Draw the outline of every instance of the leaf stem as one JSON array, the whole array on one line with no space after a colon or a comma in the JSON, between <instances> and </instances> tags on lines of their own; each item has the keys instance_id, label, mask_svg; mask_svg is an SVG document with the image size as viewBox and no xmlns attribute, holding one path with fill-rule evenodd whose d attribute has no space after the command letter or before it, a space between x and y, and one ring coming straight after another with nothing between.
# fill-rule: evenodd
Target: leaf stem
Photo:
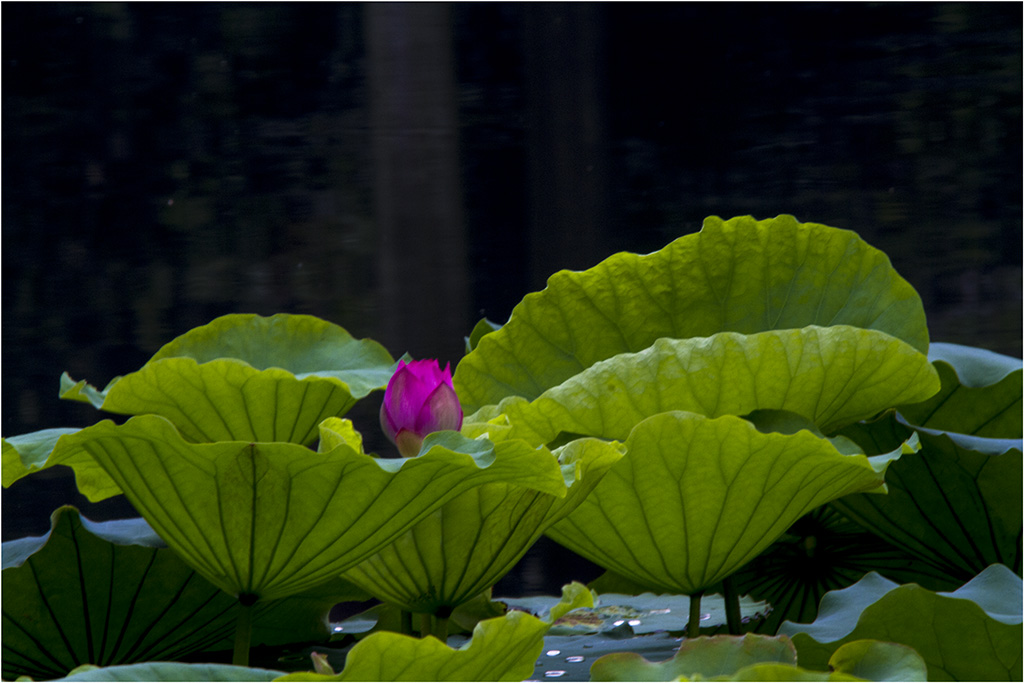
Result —
<instances>
[{"instance_id":1,"label":"leaf stem","mask_svg":"<svg viewBox=\"0 0 1024 683\"><path fill-rule=\"evenodd\" d=\"M238 602L238 616L236 627L232 663L238 666L248 666L249 660L253 618L253 607L257 599L254 595L244 593L239 595Z\"/></svg>"},{"instance_id":2,"label":"leaf stem","mask_svg":"<svg viewBox=\"0 0 1024 683\"><path fill-rule=\"evenodd\" d=\"M432 616L428 613L420 613L420 637L423 638L432 634Z\"/></svg>"},{"instance_id":3,"label":"leaf stem","mask_svg":"<svg viewBox=\"0 0 1024 683\"><path fill-rule=\"evenodd\" d=\"M724 603L725 601L726 617L728 630L731 635L740 635L741 623L741 615L739 601L739 596L736 590L731 576L722 580Z\"/></svg>"},{"instance_id":4,"label":"leaf stem","mask_svg":"<svg viewBox=\"0 0 1024 683\"><path fill-rule=\"evenodd\" d=\"M689 622L687 628L687 638L695 638L699 636L701 615L700 603L703 594L703 590L699 590L689 596L690 601L689 606Z\"/></svg>"},{"instance_id":5,"label":"leaf stem","mask_svg":"<svg viewBox=\"0 0 1024 683\"><path fill-rule=\"evenodd\" d=\"M447 642L449 627L449 619L437 616L434 616L434 624L433 635L443 643Z\"/></svg>"},{"instance_id":6,"label":"leaf stem","mask_svg":"<svg viewBox=\"0 0 1024 683\"><path fill-rule=\"evenodd\" d=\"M405 610L400 610L400 615L399 632L405 635L413 635L412 620L412 612Z\"/></svg>"}]
</instances>

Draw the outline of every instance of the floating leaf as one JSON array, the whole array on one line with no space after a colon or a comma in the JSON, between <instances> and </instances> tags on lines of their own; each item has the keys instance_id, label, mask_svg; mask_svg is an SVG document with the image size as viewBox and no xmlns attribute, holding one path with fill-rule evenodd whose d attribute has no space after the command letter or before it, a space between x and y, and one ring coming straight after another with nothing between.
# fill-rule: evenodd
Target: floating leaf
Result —
<instances>
[{"instance_id":1,"label":"floating leaf","mask_svg":"<svg viewBox=\"0 0 1024 683\"><path fill-rule=\"evenodd\" d=\"M822 601L817 620L810 624L783 623L779 633L791 636L797 648L801 667L823 668L838 647L849 642L867 638L903 644L916 650L928 665L928 680L1018 680L1022 678L1021 625L1022 586L1020 577L1001 565L994 565L953 593L934 593L914 584L899 585L872 572L852 587L828 593Z\"/></svg>"},{"instance_id":2,"label":"floating leaf","mask_svg":"<svg viewBox=\"0 0 1024 683\"><path fill-rule=\"evenodd\" d=\"M290 674L277 680L284 681L521 681L529 676L541 651L548 624L526 613L513 611L502 617L482 621L474 628L472 640L456 650L431 637L421 639L390 632L378 632L367 637L355 645L349 652L344 670L336 676L307 673Z\"/></svg>"},{"instance_id":3,"label":"floating leaf","mask_svg":"<svg viewBox=\"0 0 1024 683\"><path fill-rule=\"evenodd\" d=\"M281 671L219 664L164 662L150 662L101 668L86 668L58 680L63 681L90 681L105 682L109 681L168 682L190 682L275 681L285 673Z\"/></svg>"},{"instance_id":4,"label":"floating leaf","mask_svg":"<svg viewBox=\"0 0 1024 683\"><path fill-rule=\"evenodd\" d=\"M62 507L53 513L51 530L45 535L4 542L3 673L8 680L20 675L42 678L60 677L81 664L108 665L156 659L171 659L229 642L236 623L236 601L199 576L171 551L141 518L98 523L83 518L73 507ZM300 596L256 606L254 638L255 643L279 643L328 636L324 621L332 606L341 601L365 597L350 584L335 583L319 595Z\"/></svg>"},{"instance_id":5,"label":"floating leaf","mask_svg":"<svg viewBox=\"0 0 1024 683\"><path fill-rule=\"evenodd\" d=\"M705 679L717 676L728 676L747 666L769 662L795 666L797 659L797 654L789 638L747 634L743 636L705 636L684 640L672 658L661 662L650 662L639 654L628 652L606 655L597 660L591 668L591 676L593 681L669 681L697 676Z\"/></svg>"},{"instance_id":6,"label":"floating leaf","mask_svg":"<svg viewBox=\"0 0 1024 683\"><path fill-rule=\"evenodd\" d=\"M185 442L171 423L162 417L144 414L118 427L107 420L64 438L67 448L84 448L110 474L132 504L175 551L205 577L232 595L249 594L264 600L287 596L322 583L371 555L442 504L473 486L496 481L514 482L562 496L566 485L556 461L546 449L536 450L520 441L499 443L467 439L454 432L440 432L427 436L421 456L402 460L382 460L358 453L342 443L330 452L317 453L297 444L234 442L199 444Z\"/></svg>"},{"instance_id":7,"label":"floating leaf","mask_svg":"<svg viewBox=\"0 0 1024 683\"><path fill-rule=\"evenodd\" d=\"M897 681L925 681L924 661L911 649L897 644L872 641L857 641L841 647L829 662L828 671L812 671L796 666L796 652L787 636L771 637L748 634L742 637L728 636L703 637L685 641L671 659L654 663L631 651L603 656L594 663L591 672L593 681L669 681L673 680L764 681L855 681L874 680Z\"/></svg>"},{"instance_id":8,"label":"floating leaf","mask_svg":"<svg viewBox=\"0 0 1024 683\"><path fill-rule=\"evenodd\" d=\"M706 337L726 330L746 334L776 329L839 325L879 330L900 339L924 353L929 346L923 306L917 293L892 267L887 256L850 232L812 223L799 223L790 215L759 221L745 216L724 221L716 217L707 218L700 233L683 236L657 252L644 256L620 252L586 271L554 273L543 291L527 295L501 329L482 338L477 348L460 362L453 381L467 413L513 394L531 400L597 362L624 352L640 352L660 338Z\"/></svg>"},{"instance_id":9,"label":"floating leaf","mask_svg":"<svg viewBox=\"0 0 1024 683\"><path fill-rule=\"evenodd\" d=\"M837 649L829 661L829 669L851 675L863 680L882 681L928 681L926 663L916 651L909 647L900 644L870 640L859 640L849 642Z\"/></svg>"},{"instance_id":10,"label":"floating leaf","mask_svg":"<svg viewBox=\"0 0 1024 683\"><path fill-rule=\"evenodd\" d=\"M826 433L900 403L928 397L940 388L936 372L923 353L885 333L845 326L823 328L811 326L795 330L780 330L747 335L725 332L708 338L660 339L640 353L619 355L594 365L528 403L521 396L504 399L495 410L507 416L515 436L539 443L549 443L559 432L625 439L634 425L646 417L670 410L683 410L713 417L727 414L742 415L758 410L788 411L807 418Z\"/></svg>"},{"instance_id":11,"label":"floating leaf","mask_svg":"<svg viewBox=\"0 0 1024 683\"><path fill-rule=\"evenodd\" d=\"M62 398L88 401L108 412L131 415L158 414L173 422L189 441L204 442L227 440L280 441L308 444L317 438L317 425L325 418L345 414L358 399L386 386L394 367L394 361L384 348L372 340L355 340L342 328L312 316L279 314L274 316L227 315L192 330L162 347L140 370L116 379L101 392L62 376Z\"/></svg>"},{"instance_id":12,"label":"floating leaf","mask_svg":"<svg viewBox=\"0 0 1024 683\"><path fill-rule=\"evenodd\" d=\"M732 415L713 419L691 413L670 411L639 422L626 441L627 454L611 470L582 505L546 533L554 540L609 570L656 590L690 594L716 583L749 562L806 513L824 503L849 493L879 488L883 475L863 456L841 455L830 442L803 431L790 435L760 433L748 422Z\"/></svg>"},{"instance_id":13,"label":"floating leaf","mask_svg":"<svg viewBox=\"0 0 1024 683\"><path fill-rule=\"evenodd\" d=\"M380 599L412 612L446 615L452 609L486 590L511 569L548 527L569 513L585 499L612 465L622 457L621 446L595 439L579 439L559 449L558 455L569 491L561 497L525 486L496 482L475 487L448 502L381 551L346 572L345 577Z\"/></svg>"},{"instance_id":14,"label":"floating leaf","mask_svg":"<svg viewBox=\"0 0 1024 683\"><path fill-rule=\"evenodd\" d=\"M1022 360L973 347L944 343L934 343L928 352L941 377L941 390L928 400L916 404L901 406L899 410L909 424L940 430L984 437L1021 439L1022 433Z\"/></svg>"}]
</instances>

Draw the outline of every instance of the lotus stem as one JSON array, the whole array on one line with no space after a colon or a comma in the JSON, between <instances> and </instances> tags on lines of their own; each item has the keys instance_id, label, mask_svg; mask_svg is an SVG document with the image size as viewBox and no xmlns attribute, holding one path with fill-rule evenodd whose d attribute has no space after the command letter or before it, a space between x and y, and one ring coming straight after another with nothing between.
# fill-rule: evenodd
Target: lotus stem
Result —
<instances>
[{"instance_id":1,"label":"lotus stem","mask_svg":"<svg viewBox=\"0 0 1024 683\"><path fill-rule=\"evenodd\" d=\"M689 621L687 629L687 638L695 638L699 636L701 615L701 598L703 594L703 590L699 590L689 596L690 601L689 606Z\"/></svg>"},{"instance_id":2,"label":"lotus stem","mask_svg":"<svg viewBox=\"0 0 1024 683\"><path fill-rule=\"evenodd\" d=\"M728 630L731 635L740 635L741 623L741 615L739 601L739 596L736 590L731 577L727 577L722 581L724 602L725 602L727 625Z\"/></svg>"},{"instance_id":3,"label":"lotus stem","mask_svg":"<svg viewBox=\"0 0 1024 683\"><path fill-rule=\"evenodd\" d=\"M421 639L432 634L432 616L428 613L420 613L420 633Z\"/></svg>"},{"instance_id":4,"label":"lotus stem","mask_svg":"<svg viewBox=\"0 0 1024 683\"><path fill-rule=\"evenodd\" d=\"M239 607L234 644L232 663L238 666L248 666L249 660L253 618L253 607L257 599L254 595L244 593L239 595L238 603Z\"/></svg>"},{"instance_id":5,"label":"lotus stem","mask_svg":"<svg viewBox=\"0 0 1024 683\"><path fill-rule=\"evenodd\" d=\"M400 633L407 635L412 635L413 631L412 624L412 612L405 610L400 610L400 621L399 625Z\"/></svg>"},{"instance_id":6,"label":"lotus stem","mask_svg":"<svg viewBox=\"0 0 1024 683\"><path fill-rule=\"evenodd\" d=\"M443 643L447 642L449 626L449 619L437 616L434 616L434 624L433 635Z\"/></svg>"}]
</instances>

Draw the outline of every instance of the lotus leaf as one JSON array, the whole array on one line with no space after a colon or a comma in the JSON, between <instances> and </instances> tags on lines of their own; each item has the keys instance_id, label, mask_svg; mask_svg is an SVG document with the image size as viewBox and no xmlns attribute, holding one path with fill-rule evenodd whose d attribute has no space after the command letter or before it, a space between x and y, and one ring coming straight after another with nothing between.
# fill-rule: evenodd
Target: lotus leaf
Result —
<instances>
[{"instance_id":1,"label":"lotus leaf","mask_svg":"<svg viewBox=\"0 0 1024 683\"><path fill-rule=\"evenodd\" d=\"M569 513L587 497L608 470L622 455L618 445L594 439L581 439L564 446L557 454L569 490L563 498L524 486L500 482L478 486L451 500L414 526L396 541L345 573L345 577L377 597L412 612L447 615L451 609L481 593L509 571L549 526Z\"/></svg>"},{"instance_id":2,"label":"lotus leaf","mask_svg":"<svg viewBox=\"0 0 1024 683\"><path fill-rule=\"evenodd\" d=\"M420 639L392 632L378 632L357 643L349 652L344 670L336 676L310 673L290 674L277 680L284 681L522 681L530 675L543 646L543 637L550 624L523 612L512 611L501 617L480 622L474 629L472 639L457 650L432 637Z\"/></svg>"},{"instance_id":3,"label":"lotus leaf","mask_svg":"<svg viewBox=\"0 0 1024 683\"><path fill-rule=\"evenodd\" d=\"M929 350L929 356L941 376L941 389L932 397L920 403L900 407L899 411L910 424L946 431L989 438L1022 438L1022 360L973 347L937 342Z\"/></svg>"},{"instance_id":4,"label":"lotus leaf","mask_svg":"<svg viewBox=\"0 0 1024 683\"><path fill-rule=\"evenodd\" d=\"M925 355L901 341L880 332L846 326L808 327L796 330L780 330L754 334L722 333L707 338L659 339L649 348L634 354L622 354L597 363L530 402L518 396L503 400L494 411L507 415L514 436L545 444L562 432L625 440L633 426L646 417L670 410L683 410L713 417L727 414L742 415L758 410L784 410L805 417L826 433L900 403L929 397L940 388L937 374Z\"/></svg>"},{"instance_id":5,"label":"lotus leaf","mask_svg":"<svg viewBox=\"0 0 1024 683\"><path fill-rule=\"evenodd\" d=\"M548 530L549 537L613 572L654 589L692 594L722 580L755 557L807 512L824 503L849 493L879 488L884 476L862 455L841 455L830 442L803 431L793 435L765 434L743 419L729 415L713 419L692 413L668 411L639 422L626 441L627 453L576 510Z\"/></svg>"},{"instance_id":6,"label":"lotus leaf","mask_svg":"<svg viewBox=\"0 0 1024 683\"><path fill-rule=\"evenodd\" d=\"M83 667L58 681L133 682L193 682L268 681L278 680L284 672L265 669L221 664L191 663L160 661L100 668L94 667Z\"/></svg>"},{"instance_id":7,"label":"lotus leaf","mask_svg":"<svg viewBox=\"0 0 1024 683\"><path fill-rule=\"evenodd\" d=\"M4 607L3 611L4 677L10 679L23 674L42 679L60 676L81 664L108 665L148 660L173 659L195 651L223 647L235 627L235 600L196 574L172 552L141 518L97 523L81 516L73 507L63 507L54 512L52 530L41 537L26 538L3 543ZM352 585L337 581L316 595L305 595L259 605L255 617L254 642L277 643L328 636L325 619L334 603L368 597Z\"/></svg>"},{"instance_id":8,"label":"lotus leaf","mask_svg":"<svg viewBox=\"0 0 1024 683\"><path fill-rule=\"evenodd\" d=\"M323 582L373 554L439 506L473 486L495 481L515 482L562 497L566 488L559 465L546 449L535 450L519 440L501 443L467 439L453 432L438 432L427 437L421 457L402 460L381 460L357 452L343 443L327 453L317 453L297 444L236 442L198 444L185 441L168 419L144 414L118 426L107 420L63 438L67 448L82 448L98 461L162 538L203 576L232 595L248 594L263 600L285 597Z\"/></svg>"},{"instance_id":9,"label":"lotus leaf","mask_svg":"<svg viewBox=\"0 0 1024 683\"><path fill-rule=\"evenodd\" d=\"M121 490L99 465L84 451L64 451L63 457L53 458L52 453L60 437L77 432L78 428L53 428L2 439L2 484L5 488L33 472L57 465L69 466L74 472L78 489L92 503L120 494Z\"/></svg>"},{"instance_id":10,"label":"lotus leaf","mask_svg":"<svg viewBox=\"0 0 1024 683\"><path fill-rule=\"evenodd\" d=\"M991 564L1003 563L1019 571L1021 559L1019 551L1022 526L1021 501L1024 497L1021 440L977 437L907 425L894 415L872 423L857 425L846 432L863 445L878 449L887 448L914 431L922 443L920 452L893 464L885 474L890 495L883 497L853 495L834 502L834 506L850 518L887 541L902 548L952 580L961 583Z\"/></svg>"},{"instance_id":11,"label":"lotus leaf","mask_svg":"<svg viewBox=\"0 0 1024 683\"><path fill-rule=\"evenodd\" d=\"M702 637L685 641L671 659L654 663L637 654L630 652L606 655L596 661L591 670L591 679L595 681L697 681L704 680L727 681L852 681L875 680L898 681L926 681L924 661L911 649L897 644L863 640L847 644L838 650L829 662L829 671L811 671L796 666L796 651L788 637L771 637L748 634L742 637L726 636Z\"/></svg>"},{"instance_id":12,"label":"lotus leaf","mask_svg":"<svg viewBox=\"0 0 1024 683\"><path fill-rule=\"evenodd\" d=\"M828 593L823 599L817 620L810 624L783 623L780 633L791 637L797 648L800 666L822 668L840 645L866 638L904 644L914 649L927 662L928 680L1018 680L1022 678L1021 625L1022 585L1020 577L1001 565L992 565L957 591L950 593L934 593L914 584L899 585L872 572L849 588Z\"/></svg>"},{"instance_id":13,"label":"lotus leaf","mask_svg":"<svg viewBox=\"0 0 1024 683\"><path fill-rule=\"evenodd\" d=\"M395 362L383 347L370 340L355 340L342 328L312 316L279 314L268 318L252 315L228 315L192 330L163 346L140 370L112 381L102 392L64 376L62 380L62 398L86 401L108 412L132 415L148 413L160 415L172 421L189 441L204 442L227 440L280 441L308 444L317 438L317 425L325 418L345 414L358 399L386 386Z\"/></svg>"},{"instance_id":14,"label":"lotus leaf","mask_svg":"<svg viewBox=\"0 0 1024 683\"><path fill-rule=\"evenodd\" d=\"M531 400L597 362L625 352L640 352L660 338L706 337L726 330L749 335L766 330L841 325L882 331L925 353L929 343L922 302L916 292L892 267L887 256L863 241L855 233L812 223L798 223L791 215L763 221L743 216L726 221L710 216L699 233L681 237L657 252L643 256L619 252L586 271L554 273L543 291L527 295L501 329L486 335L458 366L453 383L468 413L512 395Z\"/></svg>"}]
</instances>

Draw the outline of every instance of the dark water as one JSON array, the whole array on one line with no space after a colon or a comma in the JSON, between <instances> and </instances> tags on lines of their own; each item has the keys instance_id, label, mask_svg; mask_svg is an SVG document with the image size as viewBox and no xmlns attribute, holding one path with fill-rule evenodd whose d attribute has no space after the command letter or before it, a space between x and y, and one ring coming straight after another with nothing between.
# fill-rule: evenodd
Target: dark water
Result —
<instances>
[{"instance_id":1,"label":"dark water","mask_svg":"<svg viewBox=\"0 0 1024 683\"><path fill-rule=\"evenodd\" d=\"M1021 4L742 4L155 4L3 4L3 149L2 434L11 435L52 426L82 426L97 419L94 410L55 399L61 371L99 385L138 367L166 340L226 312L310 312L385 343L393 353L458 361L464 335L482 315L504 321L514 304L558 268L583 268L618 250L647 252L699 227L705 215L794 216L854 230L887 253L925 301L933 337L1021 356ZM74 490L62 472L22 481L3 493L3 538L45 530L49 511ZM373 405L356 414L374 431Z\"/></svg>"}]
</instances>

